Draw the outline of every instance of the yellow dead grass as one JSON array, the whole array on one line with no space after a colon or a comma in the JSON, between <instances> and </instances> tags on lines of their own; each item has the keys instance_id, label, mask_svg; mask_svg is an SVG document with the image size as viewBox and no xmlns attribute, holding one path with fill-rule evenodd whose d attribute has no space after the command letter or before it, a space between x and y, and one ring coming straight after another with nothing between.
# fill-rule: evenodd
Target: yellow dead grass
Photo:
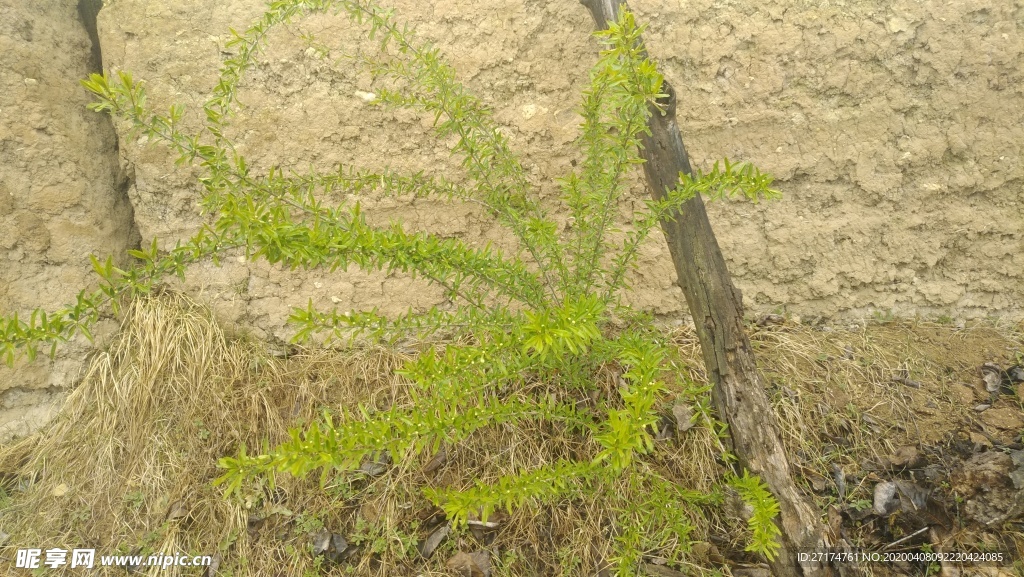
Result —
<instances>
[{"instance_id":1,"label":"yellow dead grass","mask_svg":"<svg viewBox=\"0 0 1024 577\"><path fill-rule=\"evenodd\" d=\"M565 457L587 458L593 447L547 423L485 429L450 451L448 463L434 474L421 472L431 454L408 458L377 479L328 476L326 485L281 476L276 491L253 487L244 498L225 500L213 485L218 457L234 455L242 442L252 451L285 440L288 430L318 417L323 410L362 405L379 408L408 402L404 382L395 372L408 357L382 348L300 351L286 359L274 357L258 344L226 339L206 309L179 295L164 294L134 301L125 310L121 333L108 352L96 357L82 382L69 396L60 418L42 433L0 450L0 473L6 473L8 498L0 510L0 530L10 534L3 556L12 559L17 547L95 547L98 554L149 552L218 556L221 576L349 574L366 575L445 575L444 561L454 551L481 547L472 532L457 533L425 564L416 558L415 543L431 531L421 526L436 514L418 491L425 485L463 486ZM897 445L935 441L974 417L951 391L966 382L989 346L992 356L1021 345L1018 337L981 327L958 333L945 327L917 324L879 326L827 333L797 325L756 332L753 337L780 414L786 443L806 479L829 479L833 463L854 469L863 458L889 455ZM498 575L591 573L609 554L608 495L593 496L514 513L503 519L491 549ZM676 441L662 443L655 455L640 466L656 467L664 477L698 492L708 492L721 474L719 441L706 426L696 426ZM694 508L692 540L704 544L687 557L698 574L714 568L712 540L722 547L741 545L742 521L722 511ZM362 555L358 566L315 567L308 550L311 534L326 527L380 555ZM694 335L680 329L673 336L690 378L702 379ZM195 569L172 568L141 573L166 576L203 574ZM891 382L895 374L922 383L918 390ZM866 487L853 487L850 499L863 498ZM108 568L98 575L124 575L123 569ZM47 574L78 575L68 567ZM942 355L944 345L962 348Z\"/></svg>"}]
</instances>

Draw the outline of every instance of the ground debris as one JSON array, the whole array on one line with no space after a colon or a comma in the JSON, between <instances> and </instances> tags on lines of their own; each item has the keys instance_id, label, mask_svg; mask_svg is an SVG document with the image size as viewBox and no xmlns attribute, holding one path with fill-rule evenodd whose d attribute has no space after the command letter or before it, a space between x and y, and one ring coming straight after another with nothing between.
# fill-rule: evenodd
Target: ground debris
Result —
<instances>
[{"instance_id":1,"label":"ground debris","mask_svg":"<svg viewBox=\"0 0 1024 577\"><path fill-rule=\"evenodd\" d=\"M686 574L667 567L666 566L652 563L646 563L642 565L644 573L653 577L685 577Z\"/></svg>"},{"instance_id":2,"label":"ground debris","mask_svg":"<svg viewBox=\"0 0 1024 577\"><path fill-rule=\"evenodd\" d=\"M389 451L384 450L375 458L370 458L360 466L359 470L367 475L371 477L377 477L384 474L391 465L392 461Z\"/></svg>"},{"instance_id":3,"label":"ground debris","mask_svg":"<svg viewBox=\"0 0 1024 577\"><path fill-rule=\"evenodd\" d=\"M422 469L424 473L429 474L439 469L447 462L448 458L447 450L443 447L436 453L432 457Z\"/></svg>"},{"instance_id":4,"label":"ground debris","mask_svg":"<svg viewBox=\"0 0 1024 577\"><path fill-rule=\"evenodd\" d=\"M951 489L965 500L962 513L969 519L987 525L1013 514L1016 508L1019 517L1019 492L1010 473L1021 470L1019 466L1015 467L1013 457L1001 451L991 450L974 455L954 471L951 476Z\"/></svg>"},{"instance_id":5,"label":"ground debris","mask_svg":"<svg viewBox=\"0 0 1024 577\"><path fill-rule=\"evenodd\" d=\"M687 403L679 399L678 398L672 408L672 412L675 422L677 431L680 433L684 433L693 426L692 420L693 416L693 412L691 406Z\"/></svg>"},{"instance_id":6,"label":"ground debris","mask_svg":"<svg viewBox=\"0 0 1024 577\"><path fill-rule=\"evenodd\" d=\"M450 524L446 524L433 531L423 542L420 547L420 553L423 558L430 558L436 550L448 535L450 531Z\"/></svg>"},{"instance_id":7,"label":"ground debris","mask_svg":"<svg viewBox=\"0 0 1024 577\"><path fill-rule=\"evenodd\" d=\"M325 529L313 535L312 548L314 557L322 555L329 561L333 563L338 563L346 559L352 555L353 551L350 547L348 541L340 534L329 531Z\"/></svg>"},{"instance_id":8,"label":"ground debris","mask_svg":"<svg viewBox=\"0 0 1024 577\"><path fill-rule=\"evenodd\" d=\"M478 551L471 553L467 553L460 551L447 561L446 566L450 569L465 577L490 577L491 573L490 553L486 551Z\"/></svg>"}]
</instances>

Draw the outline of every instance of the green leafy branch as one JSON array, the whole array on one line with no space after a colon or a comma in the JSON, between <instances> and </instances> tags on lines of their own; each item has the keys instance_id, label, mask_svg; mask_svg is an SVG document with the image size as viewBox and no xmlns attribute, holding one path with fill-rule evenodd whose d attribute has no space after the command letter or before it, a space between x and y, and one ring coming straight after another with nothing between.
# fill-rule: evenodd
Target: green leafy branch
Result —
<instances>
[{"instance_id":1,"label":"green leafy branch","mask_svg":"<svg viewBox=\"0 0 1024 577\"><path fill-rule=\"evenodd\" d=\"M459 239L443 239L420 233L407 233L397 225L385 230L368 225L357 203L353 208L326 208L310 191L310 182L286 178L279 170L272 169L266 177L250 177L244 157L236 155L228 163L229 148L197 144L197 139L172 130L176 123L172 116L149 115L138 103L145 102L145 89L126 73L119 73L120 84L111 84L102 76L94 75L83 84L101 99L93 108L126 117L136 131L166 143L181 154L179 160L200 159L209 176L200 179L207 191L203 208L217 216L212 227L221 236L245 244L251 258L263 257L272 263L282 262L290 267L345 269L352 263L365 270L401 271L421 275L444 288L450 298L459 298L477 307L484 307L484 296L497 288L500 294L527 302L537 302L543 290L537 279L519 261L504 259L499 252L489 248L469 248ZM385 184L389 177L378 175ZM363 174L364 181L373 177ZM305 216L296 220L295 213Z\"/></svg>"},{"instance_id":2,"label":"green leafy branch","mask_svg":"<svg viewBox=\"0 0 1024 577\"><path fill-rule=\"evenodd\" d=\"M626 170L642 162L635 153L640 145L639 136L648 132L649 105L661 97L662 78L653 63L646 58L639 41L642 30L629 13L624 13L621 23L611 23L608 29L596 35L606 46L592 71L590 88L584 92L582 111L584 122L581 143L586 159L581 168L582 174L573 173L563 181L564 194L574 223L574 236L569 245L574 264L574 276L564 281L573 291L587 292L604 278L602 267L605 254L612 248L604 241L625 188L621 180ZM609 291L618 291L620 286L608 284Z\"/></svg>"},{"instance_id":3,"label":"green leafy branch","mask_svg":"<svg viewBox=\"0 0 1024 577\"><path fill-rule=\"evenodd\" d=\"M149 249L132 250L128 253L142 263L126 270L114 266L113 259L108 257L104 262L92 257L93 270L101 277L101 286L93 291L79 291L74 304L49 313L41 309L34 310L28 321L21 320L16 312L0 322L0 352L8 366L12 366L22 354L31 362L37 357L40 347L49 346L49 354L53 357L59 344L66 342L80 334L92 341L91 327L109 307L116 311L121 298L134 294L149 294L157 281L169 275L183 276L187 265L242 246L236 242L226 242L208 227L203 227L198 234L185 244L179 244L167 254L161 255L155 240Z\"/></svg>"},{"instance_id":4,"label":"green leafy branch","mask_svg":"<svg viewBox=\"0 0 1024 577\"><path fill-rule=\"evenodd\" d=\"M752 534L752 538L745 550L765 555L767 559L774 560L780 548L779 539L782 533L774 521L780 512L780 504L770 492L767 486L759 477L750 475L745 469L742 476L733 475L728 481L729 485L735 489L745 503L751 507L753 512L748 520L748 526Z\"/></svg>"},{"instance_id":5,"label":"green leafy branch","mask_svg":"<svg viewBox=\"0 0 1024 577\"><path fill-rule=\"evenodd\" d=\"M619 575L633 575L634 568L642 562L645 555L666 556L670 561L681 562L690 548L689 537L695 527L692 515L695 507L720 504L721 494L717 492L709 494L683 489L663 477L656 472L644 467L642 471L631 471L620 484L609 488L621 496L616 501L620 503L614 529L613 554L610 561L617 566Z\"/></svg>"},{"instance_id":6,"label":"green leafy branch","mask_svg":"<svg viewBox=\"0 0 1024 577\"><path fill-rule=\"evenodd\" d=\"M781 198L781 192L772 188L773 177L760 171L757 167L749 163L732 163L726 158L720 162L716 161L709 172L696 171L693 176L680 173L676 193L680 197L676 202L699 193L711 200L717 200L739 194L755 203L762 199L775 200Z\"/></svg>"},{"instance_id":7,"label":"green leafy branch","mask_svg":"<svg viewBox=\"0 0 1024 577\"><path fill-rule=\"evenodd\" d=\"M470 515L477 515L484 522L496 511L500 509L511 511L516 508L550 502L587 488L594 479L603 476L603 471L592 463L561 460L550 465L512 475L503 476L494 484L476 482L472 487L457 490L449 489L426 488L423 493L431 501L442 508L450 520L457 526L464 526Z\"/></svg>"}]
</instances>

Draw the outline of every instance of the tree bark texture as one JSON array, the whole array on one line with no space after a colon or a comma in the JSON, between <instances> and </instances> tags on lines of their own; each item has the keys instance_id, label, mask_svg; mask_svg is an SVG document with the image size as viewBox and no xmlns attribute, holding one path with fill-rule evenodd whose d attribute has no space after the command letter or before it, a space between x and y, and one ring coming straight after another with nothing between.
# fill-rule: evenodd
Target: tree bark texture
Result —
<instances>
[{"instance_id":1,"label":"tree bark texture","mask_svg":"<svg viewBox=\"0 0 1024 577\"><path fill-rule=\"evenodd\" d=\"M781 550L770 566L777 577L829 575L831 571L821 564L798 562L796 553L820 550L825 547L823 527L817 509L794 483L785 450L780 440L776 416L772 409L744 327L741 296L733 284L707 215L702 198L698 195L686 203L675 218L661 223L682 290L695 324L708 374L714 386L712 395L716 408L729 427L734 451L742 466L761 477L780 503L781 510L778 522L782 535ZM692 174L692 170L675 118L676 101L675 92L666 80L663 91L668 95L661 103L662 111L653 108L648 125L652 134L642 137L645 175L654 197L659 200L678 185L680 173ZM590 11L598 27L604 29L609 21L616 21L621 0L580 0Z\"/></svg>"}]
</instances>

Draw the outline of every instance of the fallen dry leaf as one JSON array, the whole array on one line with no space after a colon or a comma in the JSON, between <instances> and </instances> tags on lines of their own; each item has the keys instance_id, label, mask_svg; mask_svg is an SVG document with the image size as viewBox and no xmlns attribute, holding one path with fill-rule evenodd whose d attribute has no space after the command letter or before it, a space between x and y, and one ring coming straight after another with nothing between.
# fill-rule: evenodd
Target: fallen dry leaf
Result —
<instances>
[{"instance_id":1,"label":"fallen dry leaf","mask_svg":"<svg viewBox=\"0 0 1024 577\"><path fill-rule=\"evenodd\" d=\"M672 409L673 417L675 418L677 430L679 433L683 433L693 427L692 420L693 412L691 408L687 403L677 400Z\"/></svg>"},{"instance_id":2,"label":"fallen dry leaf","mask_svg":"<svg viewBox=\"0 0 1024 577\"><path fill-rule=\"evenodd\" d=\"M464 577L490 577L491 573L490 560L490 554L486 551L478 551L471 553L466 553L460 551L453 556L446 564L447 567L457 572Z\"/></svg>"},{"instance_id":3,"label":"fallen dry leaf","mask_svg":"<svg viewBox=\"0 0 1024 577\"><path fill-rule=\"evenodd\" d=\"M447 452L445 448L441 448L430 460L423 468L423 473L431 473L443 466L447 461Z\"/></svg>"},{"instance_id":4,"label":"fallen dry leaf","mask_svg":"<svg viewBox=\"0 0 1024 577\"><path fill-rule=\"evenodd\" d=\"M172 520L180 518L186 516L188 512L184 504L184 502L179 500L173 503L169 508L168 512L166 516L166 520Z\"/></svg>"},{"instance_id":5,"label":"fallen dry leaf","mask_svg":"<svg viewBox=\"0 0 1024 577\"><path fill-rule=\"evenodd\" d=\"M420 550L422 557L427 558L431 557L435 551L448 535L450 530L450 524L445 524L434 531L421 545Z\"/></svg>"}]
</instances>

